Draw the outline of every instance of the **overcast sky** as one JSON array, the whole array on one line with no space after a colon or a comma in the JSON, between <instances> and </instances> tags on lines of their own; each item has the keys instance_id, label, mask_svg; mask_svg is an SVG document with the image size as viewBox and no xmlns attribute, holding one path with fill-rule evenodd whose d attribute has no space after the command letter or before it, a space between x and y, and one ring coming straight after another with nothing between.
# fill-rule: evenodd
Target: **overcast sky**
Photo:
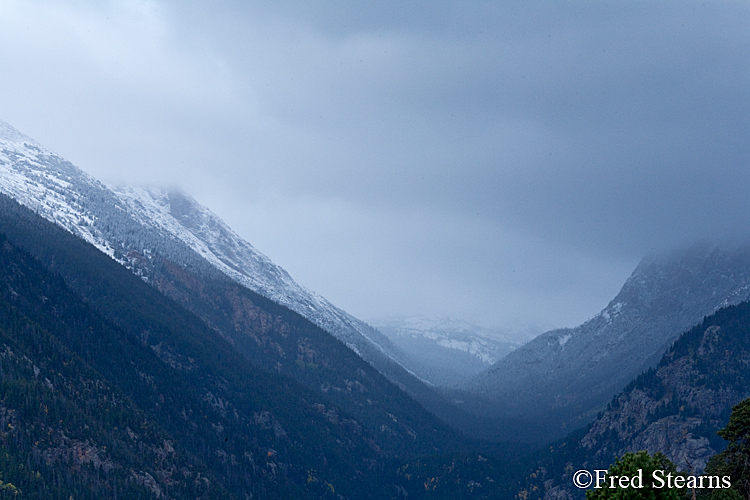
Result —
<instances>
[{"instance_id":1,"label":"overcast sky","mask_svg":"<svg viewBox=\"0 0 750 500\"><path fill-rule=\"evenodd\" d=\"M297 280L363 320L395 315L449 316L491 326L573 326L593 316L610 301L643 255L701 239L748 235L750 213L750 2L742 1L390 1L206 2L142 0L70 1L0 0L0 118L105 182L176 185L213 210L258 249L288 270Z\"/></svg>"}]
</instances>

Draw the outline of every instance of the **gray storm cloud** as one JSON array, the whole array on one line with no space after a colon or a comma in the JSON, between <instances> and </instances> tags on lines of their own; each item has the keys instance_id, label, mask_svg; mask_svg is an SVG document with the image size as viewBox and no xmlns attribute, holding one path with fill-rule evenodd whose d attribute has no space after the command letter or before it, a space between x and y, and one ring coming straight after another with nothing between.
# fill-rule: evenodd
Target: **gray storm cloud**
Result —
<instances>
[{"instance_id":1,"label":"gray storm cloud","mask_svg":"<svg viewBox=\"0 0 750 500\"><path fill-rule=\"evenodd\" d=\"M253 244L307 285L361 318L407 314L450 315L493 325L569 326L587 319L607 304L642 255L704 239L747 238L750 116L749 4L738 2L471 2L381 2L366 4L347 2L175 2L161 1L59 2L6 0L0 4L0 117L105 181L179 185L220 215Z\"/></svg>"}]
</instances>

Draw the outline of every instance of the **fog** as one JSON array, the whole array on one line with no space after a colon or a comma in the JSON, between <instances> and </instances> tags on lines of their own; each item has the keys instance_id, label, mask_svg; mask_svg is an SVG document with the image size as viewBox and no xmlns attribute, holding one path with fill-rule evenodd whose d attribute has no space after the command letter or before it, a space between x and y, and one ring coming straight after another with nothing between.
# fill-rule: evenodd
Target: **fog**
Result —
<instances>
[{"instance_id":1,"label":"fog","mask_svg":"<svg viewBox=\"0 0 750 500\"><path fill-rule=\"evenodd\" d=\"M439 2L319 2L29 1L3 0L0 4L0 118L107 183L157 184L180 187L226 220L236 231L302 283L362 319L399 315L452 316L492 327L574 326L606 306L643 255L703 240L744 239L748 234L750 63L750 5L743 2Z\"/></svg>"}]
</instances>

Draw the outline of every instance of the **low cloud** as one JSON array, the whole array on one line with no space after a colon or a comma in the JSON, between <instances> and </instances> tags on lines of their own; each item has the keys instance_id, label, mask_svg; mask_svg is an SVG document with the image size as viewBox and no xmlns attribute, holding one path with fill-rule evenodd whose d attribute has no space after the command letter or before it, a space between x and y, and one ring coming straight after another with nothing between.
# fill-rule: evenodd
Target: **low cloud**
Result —
<instances>
[{"instance_id":1,"label":"low cloud","mask_svg":"<svg viewBox=\"0 0 750 500\"><path fill-rule=\"evenodd\" d=\"M533 323L548 326L572 326L605 307L642 255L704 239L746 239L750 111L750 63L746 56L750 6L737 2L549 3L382 2L355 6L349 2L283 3L131 1L8 2L0 8L0 117L105 181L176 184L212 208L247 239L305 284L364 318L401 314L450 315L493 325Z\"/></svg>"}]
</instances>

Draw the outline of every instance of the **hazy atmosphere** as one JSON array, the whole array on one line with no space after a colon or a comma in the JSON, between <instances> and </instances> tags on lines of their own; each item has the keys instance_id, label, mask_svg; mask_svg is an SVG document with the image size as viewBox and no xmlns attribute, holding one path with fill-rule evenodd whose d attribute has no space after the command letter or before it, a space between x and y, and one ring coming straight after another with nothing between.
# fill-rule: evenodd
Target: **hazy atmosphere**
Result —
<instances>
[{"instance_id":1,"label":"hazy atmosphere","mask_svg":"<svg viewBox=\"0 0 750 500\"><path fill-rule=\"evenodd\" d=\"M0 1L0 118L106 183L151 184L179 187L223 218L235 230L302 283L363 320L392 315L451 316L494 327L573 326L596 314L614 295L643 255L703 239L734 239L748 237L750 170L750 5L746 2L357 2Z\"/></svg>"}]
</instances>

